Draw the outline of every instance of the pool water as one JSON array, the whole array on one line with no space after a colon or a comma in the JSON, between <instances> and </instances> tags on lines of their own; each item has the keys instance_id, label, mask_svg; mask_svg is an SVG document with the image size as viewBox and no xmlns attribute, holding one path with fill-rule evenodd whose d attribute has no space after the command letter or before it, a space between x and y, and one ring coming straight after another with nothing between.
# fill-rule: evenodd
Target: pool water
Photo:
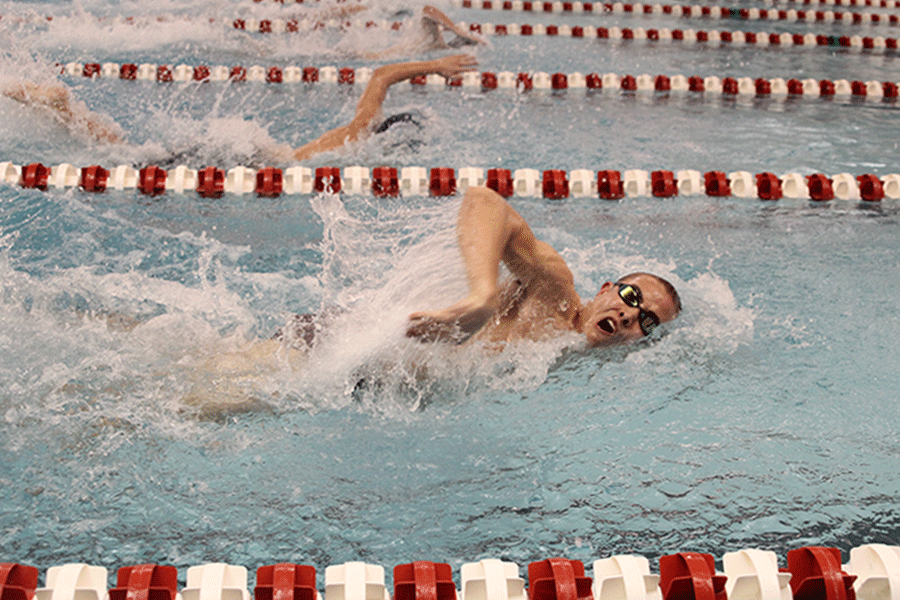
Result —
<instances>
[{"instance_id":1,"label":"pool water","mask_svg":"<svg viewBox=\"0 0 900 600\"><path fill-rule=\"evenodd\" d=\"M737 198L511 200L540 237L562 252L584 298L621 273L647 269L669 278L682 293L686 311L654 339L625 348L584 353L576 336L545 343L522 342L500 355L414 343L402 336L407 313L448 302L463 292L464 280L452 230L458 199L419 197L388 199L348 195L201 198L191 193L147 198L132 192L39 191L0 186L0 545L4 559L44 566L73 562L118 566L152 561L184 567L215 560L254 568L280 561L326 566L356 559L387 566L422 559L460 564L492 556L526 564L553 555L588 561L624 552L654 557L680 551L722 553L752 546L779 552L813 543L847 550L862 543L900 544L896 378L900 328L897 203L762 201ZM389 94L385 112L417 111L423 122L314 159L308 166L330 165L734 171L896 173L898 109L893 101L737 99L694 95L664 97L570 90L565 93L426 89L400 85ZM130 82L59 77L77 98L121 125L130 141L122 146L99 146L70 133L38 111L0 99L2 157L17 163L119 164L260 165L261 147L278 143L300 144L352 116L359 89L348 86ZM198 1L187 6L92 2L0 3L0 14L54 14L53 22L3 26L2 77L56 78L47 61L374 66L351 53L396 42L403 33L318 31L306 36L260 36L201 22L129 25L95 19L99 16L281 14L310 7ZM578 40L509 37L478 50L480 69L896 80L896 57L822 49L691 48ZM336 310L335 323L306 358L278 352L259 362L235 359L269 337L294 313ZM502 21L507 15L449 7L453 19ZM519 22L575 18L519 14ZM606 17L605 25L635 23L634 16ZM716 22L717 27L753 28L746 22Z\"/></svg>"}]
</instances>

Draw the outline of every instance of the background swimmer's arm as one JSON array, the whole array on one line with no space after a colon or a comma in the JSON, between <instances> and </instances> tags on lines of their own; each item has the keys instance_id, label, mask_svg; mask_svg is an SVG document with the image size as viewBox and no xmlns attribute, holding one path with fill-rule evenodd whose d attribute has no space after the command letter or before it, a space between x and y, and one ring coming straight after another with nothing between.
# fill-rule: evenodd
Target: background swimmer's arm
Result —
<instances>
[{"instance_id":1,"label":"background swimmer's arm","mask_svg":"<svg viewBox=\"0 0 900 600\"><path fill-rule=\"evenodd\" d=\"M378 115L389 88L396 83L416 76L436 73L448 78L453 78L464 72L473 70L477 62L474 57L466 55L454 55L430 61L400 63L382 66L375 70L357 106L355 117L349 124L333 129L312 142L295 149L293 157L297 160L303 160L320 153L338 148L348 142L356 141L369 133L372 120Z\"/></svg>"},{"instance_id":2,"label":"background swimmer's arm","mask_svg":"<svg viewBox=\"0 0 900 600\"><path fill-rule=\"evenodd\" d=\"M109 143L117 143L123 141L117 126L108 124L101 116L91 111L82 103L73 101L69 92L64 86L58 83L42 84L25 80L21 80L6 84L0 92L7 97L27 105L45 108L53 113L66 125L72 129L81 129L100 142Z\"/></svg>"},{"instance_id":3,"label":"background swimmer's arm","mask_svg":"<svg viewBox=\"0 0 900 600\"><path fill-rule=\"evenodd\" d=\"M447 15L435 7L430 5L423 6L423 24L428 30L430 34L434 39L435 47L458 47L462 45L483 45L485 42L477 36L456 25ZM440 34L441 27L450 31L457 37L452 43L446 44Z\"/></svg>"},{"instance_id":4,"label":"background swimmer's arm","mask_svg":"<svg viewBox=\"0 0 900 600\"><path fill-rule=\"evenodd\" d=\"M425 340L446 339L462 341L483 327L497 311L500 292L498 280L500 262L504 262L513 274L526 285L537 280L542 287L555 287L562 298L576 297L572 274L562 258L552 247L536 238L527 223L499 194L487 188L471 188L467 190L460 210L458 224L458 242L464 261L468 280L469 296L457 303L439 311L419 312L411 315L407 335Z\"/></svg>"}]
</instances>

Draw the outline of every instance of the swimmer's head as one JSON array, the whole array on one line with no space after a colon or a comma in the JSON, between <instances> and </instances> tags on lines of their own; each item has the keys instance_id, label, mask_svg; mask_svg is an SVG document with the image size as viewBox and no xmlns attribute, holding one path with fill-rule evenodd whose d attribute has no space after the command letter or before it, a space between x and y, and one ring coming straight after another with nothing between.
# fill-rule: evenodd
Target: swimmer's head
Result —
<instances>
[{"instance_id":1,"label":"swimmer's head","mask_svg":"<svg viewBox=\"0 0 900 600\"><path fill-rule=\"evenodd\" d=\"M394 125L398 123L411 123L419 129L423 129L420 121L423 117L415 115L411 112L406 112L393 115L384 120L381 124L374 128L374 133L379 134L385 132Z\"/></svg>"},{"instance_id":2,"label":"swimmer's head","mask_svg":"<svg viewBox=\"0 0 900 600\"><path fill-rule=\"evenodd\" d=\"M616 282L605 282L595 297L587 303L581 313L581 329L591 347L604 347L617 345L640 339L650 334L659 325L675 318L681 311L680 297L672 284L660 277L647 273L638 272L623 276Z\"/></svg>"}]
</instances>

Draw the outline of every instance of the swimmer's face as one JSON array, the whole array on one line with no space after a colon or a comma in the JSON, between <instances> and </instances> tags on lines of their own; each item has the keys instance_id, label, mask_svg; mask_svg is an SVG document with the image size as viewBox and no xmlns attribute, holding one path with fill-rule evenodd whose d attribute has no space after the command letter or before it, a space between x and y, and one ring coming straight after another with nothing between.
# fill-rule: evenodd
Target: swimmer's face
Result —
<instances>
[{"instance_id":1,"label":"swimmer's face","mask_svg":"<svg viewBox=\"0 0 900 600\"><path fill-rule=\"evenodd\" d=\"M587 303L582 313L582 330L590 347L605 347L618 345L642 338L656 320L659 324L673 320L678 312L675 300L663 284L657 277L647 274L639 274L627 277L618 283L606 282L595 297ZM641 316L643 314L643 329Z\"/></svg>"}]
</instances>

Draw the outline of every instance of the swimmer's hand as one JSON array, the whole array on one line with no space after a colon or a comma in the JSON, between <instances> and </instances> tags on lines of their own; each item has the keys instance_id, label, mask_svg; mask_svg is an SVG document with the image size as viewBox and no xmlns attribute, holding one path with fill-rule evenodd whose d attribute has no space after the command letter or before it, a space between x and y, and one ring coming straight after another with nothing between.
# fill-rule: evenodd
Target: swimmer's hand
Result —
<instances>
[{"instance_id":1,"label":"swimmer's hand","mask_svg":"<svg viewBox=\"0 0 900 600\"><path fill-rule=\"evenodd\" d=\"M439 74L449 80L456 79L463 73L474 71L478 63L477 59L473 56L465 54L458 54L437 59L431 62L432 72Z\"/></svg>"},{"instance_id":2,"label":"swimmer's hand","mask_svg":"<svg viewBox=\"0 0 900 600\"><path fill-rule=\"evenodd\" d=\"M442 341L461 343L465 341L482 328L496 314L496 301L483 301L472 296L442 310L417 312L410 315L406 333L407 337L413 337L425 342Z\"/></svg>"}]
</instances>

